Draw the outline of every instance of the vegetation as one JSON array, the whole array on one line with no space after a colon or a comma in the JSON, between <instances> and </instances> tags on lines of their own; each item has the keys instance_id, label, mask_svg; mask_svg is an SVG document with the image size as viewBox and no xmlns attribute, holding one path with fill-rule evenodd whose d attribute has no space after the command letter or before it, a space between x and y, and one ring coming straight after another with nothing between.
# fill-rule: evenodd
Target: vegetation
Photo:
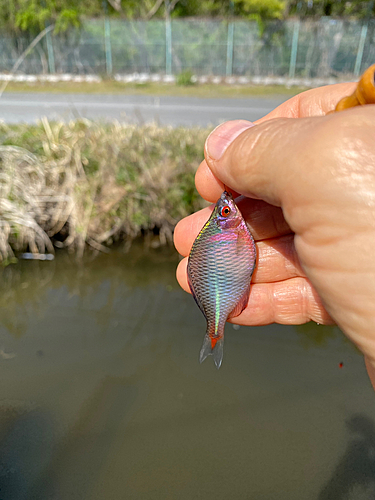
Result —
<instances>
[{"instance_id":1,"label":"vegetation","mask_svg":"<svg viewBox=\"0 0 375 500\"><path fill-rule=\"evenodd\" d=\"M78 2L73 0L0 0L0 27L2 32L15 33L25 32L32 35L44 29L47 24L55 23L55 32L62 32L71 26L78 27L83 17L99 17L105 14L114 17L130 19L143 19L171 17L216 17L225 18L234 16L238 18L256 19L261 22L271 19L284 19L290 16L308 17L335 16L358 18L360 19L375 15L375 2L366 0L353 0L336 2L332 0L161 0L103 0L82 0Z\"/></svg>"},{"instance_id":2,"label":"vegetation","mask_svg":"<svg viewBox=\"0 0 375 500\"><path fill-rule=\"evenodd\" d=\"M0 126L0 260L6 263L14 257L14 253L27 250L36 253L53 252L54 247L67 248L82 256L86 244L97 250L104 250L114 242L124 240L128 247L137 236L143 235L151 246L170 243L174 226L179 219L205 205L195 190L194 181L195 171L202 158L204 141L209 131L201 129L163 128L154 125L136 126L117 123L103 124L82 120L69 123L50 123L45 119L37 126Z\"/></svg>"}]
</instances>

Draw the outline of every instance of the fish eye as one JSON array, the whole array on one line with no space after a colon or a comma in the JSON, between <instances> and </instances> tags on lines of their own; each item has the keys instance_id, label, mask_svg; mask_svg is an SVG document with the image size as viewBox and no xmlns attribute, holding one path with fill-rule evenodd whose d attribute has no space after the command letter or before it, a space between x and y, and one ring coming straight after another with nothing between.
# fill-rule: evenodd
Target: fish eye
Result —
<instances>
[{"instance_id":1,"label":"fish eye","mask_svg":"<svg viewBox=\"0 0 375 500\"><path fill-rule=\"evenodd\" d=\"M231 211L230 207L228 205L224 206L221 210L221 213L220 211L221 216L225 217L229 216L229 215Z\"/></svg>"}]
</instances>

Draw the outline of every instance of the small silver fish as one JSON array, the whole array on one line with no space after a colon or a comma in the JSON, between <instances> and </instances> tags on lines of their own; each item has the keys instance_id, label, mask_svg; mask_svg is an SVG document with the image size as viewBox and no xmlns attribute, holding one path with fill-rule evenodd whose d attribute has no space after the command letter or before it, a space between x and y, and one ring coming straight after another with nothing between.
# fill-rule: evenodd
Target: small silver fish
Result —
<instances>
[{"instance_id":1,"label":"small silver fish","mask_svg":"<svg viewBox=\"0 0 375 500\"><path fill-rule=\"evenodd\" d=\"M200 355L200 363L212 353L216 367L220 368L222 362L225 324L228 318L238 316L247 305L250 289L250 284L256 261L256 248L254 240L242 215L229 192L224 191L217 203L209 219L203 227L193 244L188 261L188 281L193 297L207 320L207 329Z\"/></svg>"}]
</instances>

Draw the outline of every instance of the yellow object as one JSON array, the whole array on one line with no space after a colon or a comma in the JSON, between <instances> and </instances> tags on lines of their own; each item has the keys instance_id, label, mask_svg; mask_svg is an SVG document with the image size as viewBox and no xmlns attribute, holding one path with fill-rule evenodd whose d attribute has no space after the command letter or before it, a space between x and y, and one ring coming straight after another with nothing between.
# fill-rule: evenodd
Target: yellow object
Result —
<instances>
[{"instance_id":1,"label":"yellow object","mask_svg":"<svg viewBox=\"0 0 375 500\"><path fill-rule=\"evenodd\" d=\"M363 73L353 94L349 96L342 98L338 103L335 108L335 112L350 108L356 106L368 104L375 104L375 64L371 66Z\"/></svg>"}]
</instances>

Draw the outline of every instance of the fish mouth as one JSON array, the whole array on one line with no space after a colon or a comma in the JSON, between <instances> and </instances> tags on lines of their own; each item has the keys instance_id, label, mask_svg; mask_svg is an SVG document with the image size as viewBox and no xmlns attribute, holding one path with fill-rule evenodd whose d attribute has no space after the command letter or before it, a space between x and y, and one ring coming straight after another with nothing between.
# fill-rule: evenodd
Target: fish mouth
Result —
<instances>
[{"instance_id":1,"label":"fish mouth","mask_svg":"<svg viewBox=\"0 0 375 500\"><path fill-rule=\"evenodd\" d=\"M226 190L225 189L221 195L221 200L226 201L224 200L230 199L228 200L233 200L233 198L231 194Z\"/></svg>"}]
</instances>

